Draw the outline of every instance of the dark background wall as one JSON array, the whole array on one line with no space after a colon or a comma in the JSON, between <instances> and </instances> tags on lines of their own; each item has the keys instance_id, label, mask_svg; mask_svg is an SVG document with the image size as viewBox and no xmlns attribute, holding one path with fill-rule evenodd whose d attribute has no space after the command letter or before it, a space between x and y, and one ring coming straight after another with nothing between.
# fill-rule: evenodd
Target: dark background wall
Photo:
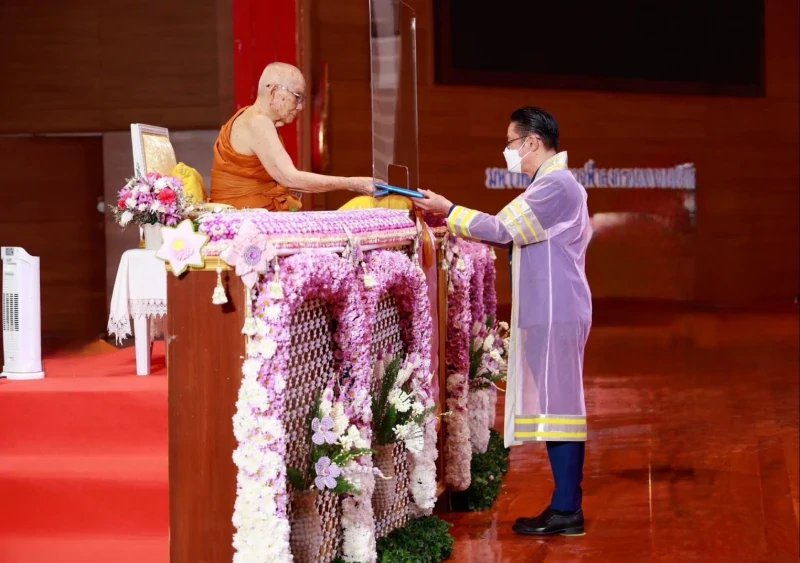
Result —
<instances>
[{"instance_id":1,"label":"dark background wall","mask_svg":"<svg viewBox=\"0 0 800 563\"><path fill-rule=\"evenodd\" d=\"M591 158L601 167L661 167L693 162L697 167L696 226L688 235L638 226L592 242L587 259L588 275L595 298L679 301L741 307L776 302L791 303L797 295L800 276L798 262L798 195L798 3L792 0L765 2L764 97L737 97L451 85L436 84L434 0L409 0L417 15L421 184L465 205L496 213L516 193L509 190L489 190L484 187L485 167L504 167L502 154L509 113L518 106L532 104L549 109L561 125L563 149L568 150L572 167L581 167ZM328 62L332 89L331 173L362 174L370 172L369 52L367 2L314 0L316 60ZM537 20L476 29L475 42L507 43L510 35L528 34L535 43L537 26L549 23ZM628 190L594 190L589 191L590 213L623 210L634 195ZM509 282L506 262L500 259L498 281L502 289ZM608 34L626 33L624 28L596 30L596 40L601 43ZM328 196L328 205L334 208L350 198L346 193ZM554 22L564 27L563 41L569 42L575 21ZM551 45L555 57L560 45Z\"/></svg>"},{"instance_id":2,"label":"dark background wall","mask_svg":"<svg viewBox=\"0 0 800 563\"><path fill-rule=\"evenodd\" d=\"M4 170L0 193L0 246L23 246L28 252L41 257L43 345L48 349L62 342L95 338L106 329L105 245L103 215L97 211L97 203L103 200L103 153L101 132L128 130L131 122L152 123L176 130L217 129L233 112L233 40L231 26L231 0L57 0L3 0L0 4L0 77L0 169Z\"/></svg>"},{"instance_id":3,"label":"dark background wall","mask_svg":"<svg viewBox=\"0 0 800 563\"><path fill-rule=\"evenodd\" d=\"M793 0L773 0L765 5L764 95L750 98L589 90L538 89L489 86L442 85L436 82L434 0L408 0L416 12L419 89L420 174L422 185L439 191L465 205L496 213L515 192L484 188L484 169L504 165L501 154L509 112L520 105L533 104L547 108L557 116L572 167L594 159L599 167L658 167L693 162L697 169L697 224L689 234L633 228L593 241L588 260L589 282L597 299L635 299L708 303L729 308L791 302L798 293L798 64L798 3ZM95 206L103 196L102 131L126 131L132 122L154 123L176 130L215 129L232 114L234 95L232 0L82 0L78 1L6 0L0 3L0 77L0 165L5 172L0 190L0 245L20 245L42 258L43 328L47 339L91 338L104 331L106 301L102 219ZM314 84L322 63L328 63L331 83L330 173L361 176L371 171L368 10L366 0L309 0L303 3L312 30L301 59L310 59ZM623 211L631 200L628 192L590 189L590 212ZM474 37L477 42L502 42L509 33L536 27L484 29ZM508 269L502 256L498 262L500 298L507 302ZM351 196L337 192L323 199L326 208L337 208ZM30 136L54 133L68 137Z\"/></svg>"}]
</instances>

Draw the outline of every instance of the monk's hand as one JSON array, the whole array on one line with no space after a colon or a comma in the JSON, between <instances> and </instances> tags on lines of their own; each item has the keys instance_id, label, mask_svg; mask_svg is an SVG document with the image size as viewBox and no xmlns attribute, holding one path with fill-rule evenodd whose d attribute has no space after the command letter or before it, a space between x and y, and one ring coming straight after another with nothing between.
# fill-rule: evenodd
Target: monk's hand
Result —
<instances>
[{"instance_id":1,"label":"monk's hand","mask_svg":"<svg viewBox=\"0 0 800 563\"><path fill-rule=\"evenodd\" d=\"M440 195L428 190L419 190L425 197L425 199L421 199L417 198L413 199L414 205L425 211L439 215L447 215L452 206L452 202Z\"/></svg>"},{"instance_id":2,"label":"monk's hand","mask_svg":"<svg viewBox=\"0 0 800 563\"><path fill-rule=\"evenodd\" d=\"M352 191L356 192L363 195L372 196L374 192L374 181L372 177L351 177L352 183Z\"/></svg>"}]
</instances>

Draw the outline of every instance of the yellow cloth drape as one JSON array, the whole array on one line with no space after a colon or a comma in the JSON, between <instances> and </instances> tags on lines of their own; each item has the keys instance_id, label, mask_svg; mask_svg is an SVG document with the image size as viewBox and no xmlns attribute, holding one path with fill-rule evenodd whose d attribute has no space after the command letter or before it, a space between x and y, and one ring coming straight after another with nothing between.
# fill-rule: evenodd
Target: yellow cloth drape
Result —
<instances>
[{"instance_id":1,"label":"yellow cloth drape","mask_svg":"<svg viewBox=\"0 0 800 563\"><path fill-rule=\"evenodd\" d=\"M369 196L359 196L354 198L338 209L341 211L361 209L384 208L410 211L414 208L410 198L393 194L380 198L376 198Z\"/></svg>"},{"instance_id":2,"label":"yellow cloth drape","mask_svg":"<svg viewBox=\"0 0 800 563\"><path fill-rule=\"evenodd\" d=\"M178 178L182 181L184 188L184 192L187 197L191 199L194 204L199 204L203 203L207 200L207 196L203 178L197 170L181 162L180 161L171 172L170 175Z\"/></svg>"}]
</instances>

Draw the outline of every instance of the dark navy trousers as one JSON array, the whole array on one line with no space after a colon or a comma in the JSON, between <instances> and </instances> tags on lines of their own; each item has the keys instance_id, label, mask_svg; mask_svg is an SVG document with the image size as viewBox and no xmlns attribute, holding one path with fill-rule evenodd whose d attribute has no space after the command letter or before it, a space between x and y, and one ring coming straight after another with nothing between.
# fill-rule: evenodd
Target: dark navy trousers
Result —
<instances>
[{"instance_id":1,"label":"dark navy trousers","mask_svg":"<svg viewBox=\"0 0 800 563\"><path fill-rule=\"evenodd\" d=\"M582 503L582 491L583 469L585 453L585 442L550 442L546 442L548 454L555 484L555 488L551 501L551 508L561 512L575 512L581 509ZM513 246L509 251L509 262L511 262Z\"/></svg>"},{"instance_id":2,"label":"dark navy trousers","mask_svg":"<svg viewBox=\"0 0 800 563\"><path fill-rule=\"evenodd\" d=\"M547 449L555 484L555 488L551 501L551 508L558 511L571 513L580 510L582 505L582 488L585 442L546 442Z\"/></svg>"}]
</instances>

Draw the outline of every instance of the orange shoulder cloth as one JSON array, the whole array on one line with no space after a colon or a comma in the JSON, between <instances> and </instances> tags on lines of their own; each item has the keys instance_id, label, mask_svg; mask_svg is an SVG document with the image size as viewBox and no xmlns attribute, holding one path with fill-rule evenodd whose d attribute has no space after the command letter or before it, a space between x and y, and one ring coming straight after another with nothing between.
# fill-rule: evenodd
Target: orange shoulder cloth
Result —
<instances>
[{"instance_id":1,"label":"orange shoulder cloth","mask_svg":"<svg viewBox=\"0 0 800 563\"><path fill-rule=\"evenodd\" d=\"M211 172L211 202L231 205L237 208L264 208L270 211L284 211L299 210L302 206L300 199L273 179L265 169L256 155L243 155L235 151L231 144L231 134L233 123L248 107L240 109L222 128L214 147L214 160Z\"/></svg>"}]
</instances>

